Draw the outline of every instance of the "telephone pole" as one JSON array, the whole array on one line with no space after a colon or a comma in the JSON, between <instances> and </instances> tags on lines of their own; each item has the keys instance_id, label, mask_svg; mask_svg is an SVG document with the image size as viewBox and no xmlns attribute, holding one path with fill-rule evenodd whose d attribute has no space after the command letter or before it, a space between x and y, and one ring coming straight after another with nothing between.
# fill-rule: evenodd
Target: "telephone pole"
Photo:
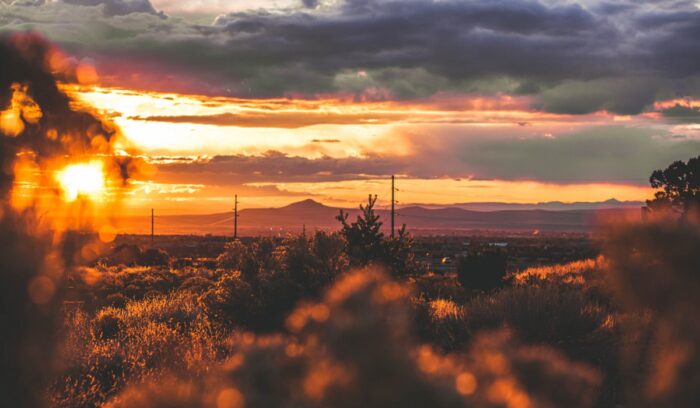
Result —
<instances>
[{"instance_id":1,"label":"telephone pole","mask_svg":"<svg viewBox=\"0 0 700 408\"><path fill-rule=\"evenodd\" d=\"M237 221L239 216L238 213L238 203L237 194L235 195L234 210L234 234L233 239L236 240L237 238Z\"/></svg>"},{"instance_id":2,"label":"telephone pole","mask_svg":"<svg viewBox=\"0 0 700 408\"><path fill-rule=\"evenodd\" d=\"M152 207L151 212L151 246L153 249L154 245L154 210Z\"/></svg>"},{"instance_id":3,"label":"telephone pole","mask_svg":"<svg viewBox=\"0 0 700 408\"><path fill-rule=\"evenodd\" d=\"M394 238L395 220L395 177L393 174L391 177L391 238Z\"/></svg>"}]
</instances>

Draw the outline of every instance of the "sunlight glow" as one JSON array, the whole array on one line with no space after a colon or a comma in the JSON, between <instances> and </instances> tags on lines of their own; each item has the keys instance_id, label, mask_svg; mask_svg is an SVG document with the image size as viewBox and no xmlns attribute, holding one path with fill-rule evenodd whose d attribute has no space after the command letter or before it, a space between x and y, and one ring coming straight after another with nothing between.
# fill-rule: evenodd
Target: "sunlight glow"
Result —
<instances>
[{"instance_id":1,"label":"sunlight glow","mask_svg":"<svg viewBox=\"0 0 700 408\"><path fill-rule=\"evenodd\" d=\"M65 200L69 202L75 201L79 197L99 198L104 193L105 187L105 176L103 163L100 161L90 161L92 162L69 165L56 174L56 178L60 185L64 193Z\"/></svg>"}]
</instances>

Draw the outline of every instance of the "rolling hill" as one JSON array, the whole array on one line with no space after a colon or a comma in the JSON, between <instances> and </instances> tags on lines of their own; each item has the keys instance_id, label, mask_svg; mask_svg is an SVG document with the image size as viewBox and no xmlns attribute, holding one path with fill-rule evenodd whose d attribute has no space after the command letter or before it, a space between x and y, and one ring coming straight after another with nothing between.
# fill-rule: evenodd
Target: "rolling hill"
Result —
<instances>
[{"instance_id":1,"label":"rolling hill","mask_svg":"<svg viewBox=\"0 0 700 408\"><path fill-rule=\"evenodd\" d=\"M484 230L562 232L591 232L599 223L624 218L638 219L640 215L639 207L629 206L595 209L550 210L534 209L522 209L491 211L478 211L465 209L457 205L440 208L428 208L421 206L404 207L397 210L396 225L406 224L408 229L415 234ZM317 229L338 229L339 223L336 218L341 208L327 206L309 199L278 208L260 208L244 209L239 212L238 232L242 235L267 235L301 231L304 227L310 230ZM198 215L177 215L159 216L156 220L156 234L203 234L226 235L233 233L233 213L225 213ZM124 217L119 220L119 231L125 233L150 233L150 217ZM384 227L388 230L390 211L382 209L377 211L384 223ZM359 209L344 209L352 221L359 213Z\"/></svg>"}]
</instances>

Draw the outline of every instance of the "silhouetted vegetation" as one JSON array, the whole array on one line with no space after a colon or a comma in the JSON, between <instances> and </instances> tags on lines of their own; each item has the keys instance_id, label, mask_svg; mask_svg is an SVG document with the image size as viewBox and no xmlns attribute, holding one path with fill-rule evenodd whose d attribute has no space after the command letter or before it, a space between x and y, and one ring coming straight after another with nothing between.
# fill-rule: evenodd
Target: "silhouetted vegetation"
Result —
<instances>
[{"instance_id":1,"label":"silhouetted vegetation","mask_svg":"<svg viewBox=\"0 0 700 408\"><path fill-rule=\"evenodd\" d=\"M318 232L310 237L302 235L288 237L278 245L268 238L260 238L246 245L237 240L227 244L225 251L218 259L219 267L223 269L221 277L212 287L203 294L202 301L210 312L226 324L237 324L254 331L268 331L281 329L285 317L301 299L316 298L348 265L341 236Z\"/></svg>"},{"instance_id":2,"label":"silhouetted vegetation","mask_svg":"<svg viewBox=\"0 0 700 408\"><path fill-rule=\"evenodd\" d=\"M380 265L386 268L395 276L405 276L418 272L419 268L415 261L412 249L412 240L406 231L405 225L400 228L396 236L388 238L381 231L382 223L379 216L374 212L377 197L369 196L368 203L360 206L361 213L354 222L348 223L348 215L341 210L337 218L342 225L341 233L345 239L346 251L351 267L364 267L370 265Z\"/></svg>"},{"instance_id":3,"label":"silhouetted vegetation","mask_svg":"<svg viewBox=\"0 0 700 408\"><path fill-rule=\"evenodd\" d=\"M141 254L139 264L143 266L169 266L170 261L170 257L164 250L155 248L149 248Z\"/></svg>"},{"instance_id":4,"label":"silhouetted vegetation","mask_svg":"<svg viewBox=\"0 0 700 408\"><path fill-rule=\"evenodd\" d=\"M488 250L479 253L471 254L463 258L459 259L458 268L458 279L460 284L467 289L490 290L500 288L504 286L507 269L507 257L504 252L495 250Z\"/></svg>"},{"instance_id":5,"label":"silhouetted vegetation","mask_svg":"<svg viewBox=\"0 0 700 408\"><path fill-rule=\"evenodd\" d=\"M650 177L651 187L662 190L655 193L655 199L647 201L647 205L654 210L672 210L682 213L686 213L691 210L696 211L700 206L700 156L688 160L687 162L677 161L673 163L663 170L655 170Z\"/></svg>"}]
</instances>

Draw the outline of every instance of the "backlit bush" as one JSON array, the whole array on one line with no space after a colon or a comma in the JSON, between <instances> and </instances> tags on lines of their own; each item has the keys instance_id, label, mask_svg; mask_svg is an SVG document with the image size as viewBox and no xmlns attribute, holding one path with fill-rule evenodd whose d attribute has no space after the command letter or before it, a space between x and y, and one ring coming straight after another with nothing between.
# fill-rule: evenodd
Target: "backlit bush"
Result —
<instances>
[{"instance_id":1,"label":"backlit bush","mask_svg":"<svg viewBox=\"0 0 700 408\"><path fill-rule=\"evenodd\" d=\"M300 306L285 320L289 333L260 336L239 332L231 338L228 358L205 378L168 380L160 388L150 381L141 386L132 386L113 398L110 406L123 407L135 404L141 407L200 406L263 407L424 407L589 407L596 400L599 377L597 372L585 365L570 362L560 354L545 347L521 347L505 331L479 336L467 354L442 354L412 341L409 327L408 288L387 278L377 271L366 270L348 274L326 292L321 301ZM448 315L459 313L451 305L437 303L434 313Z\"/></svg>"},{"instance_id":2,"label":"backlit bush","mask_svg":"<svg viewBox=\"0 0 700 408\"><path fill-rule=\"evenodd\" d=\"M603 257L599 257L596 259L590 259L575 261L564 264L532 267L524 270L518 273L513 277L515 281L522 284L534 280L556 280L568 283L589 283L603 278L602 271L607 265Z\"/></svg>"},{"instance_id":3,"label":"backlit bush","mask_svg":"<svg viewBox=\"0 0 700 408\"><path fill-rule=\"evenodd\" d=\"M572 358L593 362L607 359L615 346L616 329L611 312L590 298L579 287L562 284L552 283L539 285L517 285L492 294L479 296L465 305L465 324L470 332L475 333L485 329L495 329L507 327L513 330L521 340L529 344L551 344L564 351Z\"/></svg>"},{"instance_id":4,"label":"backlit bush","mask_svg":"<svg viewBox=\"0 0 700 408\"><path fill-rule=\"evenodd\" d=\"M223 335L218 326L210 321L194 297L185 292L164 297L129 302L123 309L106 308L99 311L90 322L82 312L68 314L66 323L69 329L81 335L68 336L62 344L63 376L55 380L50 389L49 396L53 406L66 407L87 407L98 406L130 384L137 384L143 381L157 381L168 372L193 375L205 372L225 355Z\"/></svg>"},{"instance_id":5,"label":"backlit bush","mask_svg":"<svg viewBox=\"0 0 700 408\"><path fill-rule=\"evenodd\" d=\"M202 301L210 312L226 324L260 332L266 332L282 329L285 318L300 300L318 298L322 292L348 265L343 253L342 240L336 235L330 235L324 232L318 232L310 238L302 235L288 237L276 246L270 247L272 240L255 241L248 245L238 241L231 242L219 258L220 266L234 270L227 272L208 290L202 296ZM261 250L264 254L263 258L273 257L262 262L250 260L257 257ZM249 267L248 274L242 271Z\"/></svg>"},{"instance_id":6,"label":"backlit bush","mask_svg":"<svg viewBox=\"0 0 700 408\"><path fill-rule=\"evenodd\" d=\"M697 253L700 248L700 229L698 225L682 220L617 227L608 231L605 248L605 254L610 263L609 282L612 289L630 315L630 330L637 332L626 351L629 374L629 397L634 406L671 407L694 407L700 404L700 330L695 317L700 313L700 273L700 258Z\"/></svg>"}]
</instances>

